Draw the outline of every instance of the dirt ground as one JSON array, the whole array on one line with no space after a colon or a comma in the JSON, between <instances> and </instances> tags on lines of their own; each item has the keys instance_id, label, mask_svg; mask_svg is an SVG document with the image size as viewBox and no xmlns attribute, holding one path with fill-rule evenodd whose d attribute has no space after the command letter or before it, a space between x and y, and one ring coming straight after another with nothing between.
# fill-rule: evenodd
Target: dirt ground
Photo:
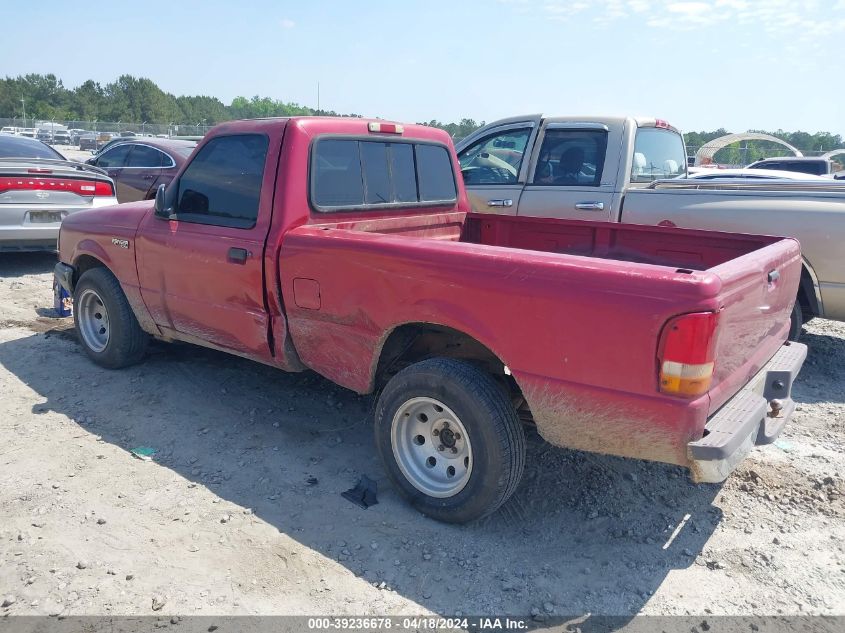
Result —
<instances>
[{"instance_id":1,"label":"dirt ground","mask_svg":"<svg viewBox=\"0 0 845 633\"><path fill-rule=\"evenodd\" d=\"M467 526L446 526L424 518L403 503L389 484L374 451L370 419L371 399L358 397L310 373L291 375L223 354L184 345L154 344L144 364L112 372L92 365L79 349L69 319L52 318L51 277L54 255L0 255L0 604L0 614L494 614L545 617L564 614L845 614L845 325L821 320L807 324L805 338L811 353L794 391L800 408L777 444L757 450L724 485L692 485L680 468L556 449L530 435L526 475L515 497L493 517ZM379 482L379 504L365 510L340 497L363 473ZM154 448L154 459L143 462L129 452L138 447Z\"/></svg>"}]
</instances>

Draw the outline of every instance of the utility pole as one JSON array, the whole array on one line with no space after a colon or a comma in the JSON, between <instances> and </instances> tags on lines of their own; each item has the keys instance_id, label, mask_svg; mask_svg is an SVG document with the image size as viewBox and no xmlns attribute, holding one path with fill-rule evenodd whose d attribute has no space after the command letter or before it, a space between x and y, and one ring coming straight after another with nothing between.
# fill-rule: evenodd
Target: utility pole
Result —
<instances>
[{"instance_id":1,"label":"utility pole","mask_svg":"<svg viewBox=\"0 0 845 633\"><path fill-rule=\"evenodd\" d=\"M20 101L22 102L23 106L23 127L26 128L26 120L25 103L25 99L21 97Z\"/></svg>"},{"instance_id":2,"label":"utility pole","mask_svg":"<svg viewBox=\"0 0 845 633\"><path fill-rule=\"evenodd\" d=\"M318 80L317 85L317 112L318 116L321 112L320 107L320 84Z\"/></svg>"}]
</instances>

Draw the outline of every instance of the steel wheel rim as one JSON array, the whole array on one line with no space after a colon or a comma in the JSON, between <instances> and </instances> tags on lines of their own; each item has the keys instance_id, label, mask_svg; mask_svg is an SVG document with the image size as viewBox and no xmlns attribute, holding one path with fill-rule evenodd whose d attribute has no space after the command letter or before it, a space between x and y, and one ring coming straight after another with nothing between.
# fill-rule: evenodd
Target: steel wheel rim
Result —
<instances>
[{"instance_id":1,"label":"steel wheel rim","mask_svg":"<svg viewBox=\"0 0 845 633\"><path fill-rule=\"evenodd\" d=\"M473 464L471 441L464 426L456 414L442 402L428 397L417 397L407 401L399 407L393 419L391 430L391 443L394 457L405 478L418 490L431 497L446 498L454 496L464 489L471 475Z\"/></svg>"},{"instance_id":2,"label":"steel wheel rim","mask_svg":"<svg viewBox=\"0 0 845 633\"><path fill-rule=\"evenodd\" d=\"M109 341L110 331L108 313L101 298L94 290L86 289L80 295L75 306L75 314L81 335L88 347L95 352L102 352L106 347Z\"/></svg>"}]
</instances>

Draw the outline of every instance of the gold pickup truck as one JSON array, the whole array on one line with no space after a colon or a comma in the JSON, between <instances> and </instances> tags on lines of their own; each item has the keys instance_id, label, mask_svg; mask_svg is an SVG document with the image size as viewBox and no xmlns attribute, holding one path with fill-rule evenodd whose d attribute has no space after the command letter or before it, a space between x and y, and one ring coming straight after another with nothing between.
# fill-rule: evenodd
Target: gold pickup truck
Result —
<instances>
[{"instance_id":1,"label":"gold pickup truck","mask_svg":"<svg viewBox=\"0 0 845 633\"><path fill-rule=\"evenodd\" d=\"M681 132L661 119L621 117L551 117L528 115L498 121L483 127L457 144L462 175L475 212L696 228L741 233L798 237L803 253L802 277L793 312L790 339L799 337L802 323L817 316L845 322L845 188L842 181L714 181L687 179L686 150Z\"/></svg>"}]
</instances>

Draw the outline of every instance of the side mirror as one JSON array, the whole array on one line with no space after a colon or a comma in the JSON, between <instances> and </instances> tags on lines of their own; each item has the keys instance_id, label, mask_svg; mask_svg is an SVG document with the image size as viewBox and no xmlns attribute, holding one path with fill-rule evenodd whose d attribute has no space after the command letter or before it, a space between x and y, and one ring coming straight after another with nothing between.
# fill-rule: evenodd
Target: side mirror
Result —
<instances>
[{"instance_id":1,"label":"side mirror","mask_svg":"<svg viewBox=\"0 0 845 633\"><path fill-rule=\"evenodd\" d=\"M168 218L170 214L166 207L165 194L166 184L160 184L156 190L155 199L155 215L164 218Z\"/></svg>"}]
</instances>

